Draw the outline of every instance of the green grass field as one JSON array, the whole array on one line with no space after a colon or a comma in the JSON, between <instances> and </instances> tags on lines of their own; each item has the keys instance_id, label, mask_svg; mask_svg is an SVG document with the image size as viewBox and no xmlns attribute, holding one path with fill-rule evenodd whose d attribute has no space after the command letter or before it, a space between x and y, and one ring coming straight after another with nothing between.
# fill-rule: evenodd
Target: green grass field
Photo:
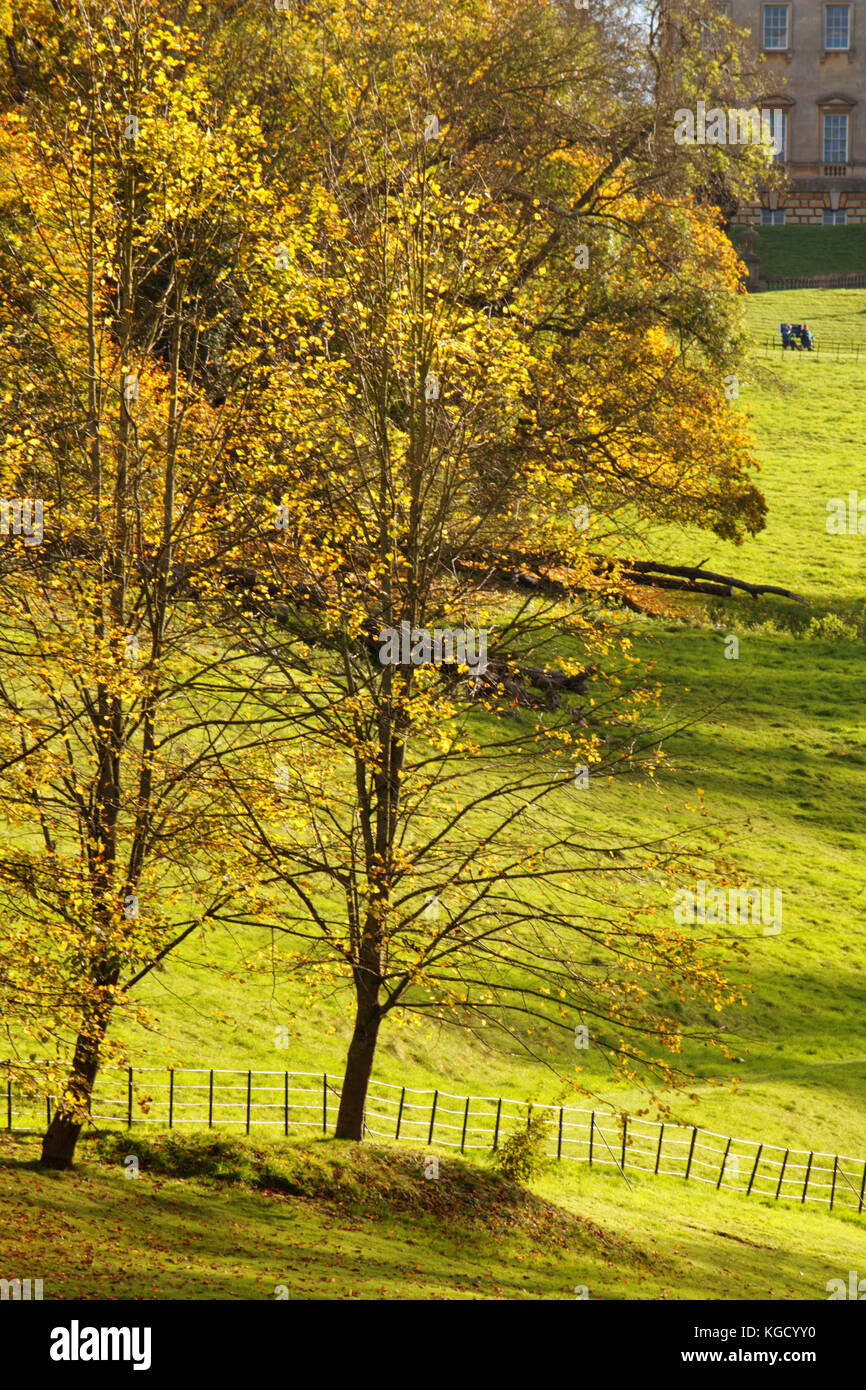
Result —
<instances>
[{"instance_id":1,"label":"green grass field","mask_svg":"<svg viewBox=\"0 0 866 1390\"><path fill-rule=\"evenodd\" d=\"M866 226L852 225L843 227L793 226L781 227L757 227L758 240L756 248L762 277L777 278L817 275L836 275L866 272ZM739 244L743 229L736 226L732 232L734 243Z\"/></svg>"},{"instance_id":2,"label":"green grass field","mask_svg":"<svg viewBox=\"0 0 866 1390\"><path fill-rule=\"evenodd\" d=\"M172 1174L163 1143L144 1148L140 1177L126 1180L121 1158L127 1142L99 1160L86 1142L74 1175L47 1174L33 1167L37 1146L33 1140L0 1138L4 1269L42 1271L45 1299L455 1299L827 1299L827 1281L866 1263L866 1227L853 1216L824 1214L790 1204L750 1202L690 1184L687 1197L673 1179L630 1179L634 1190L624 1192L621 1178L578 1168L541 1177L532 1196L511 1187L484 1167L442 1154L438 1179L425 1179L421 1151L322 1141L275 1143L236 1140L199 1171L173 1156L184 1176Z\"/></svg>"},{"instance_id":3,"label":"green grass field","mask_svg":"<svg viewBox=\"0 0 866 1390\"><path fill-rule=\"evenodd\" d=\"M729 828L744 882L783 891L783 930L773 938L751 929L747 962L733 971L747 1003L719 1018L738 1060L732 1065L687 1048L686 1062L705 1069L698 1102L680 1102L678 1118L741 1137L866 1157L866 834L866 711L863 699L865 618L863 537L827 534L827 500L866 487L860 436L866 389L866 361L758 353L740 389L739 407L752 416L770 515L765 532L737 547L697 533L659 534L653 555L794 589L809 607L778 598L710 603L671 601L669 617L633 622L637 650L654 661L668 712L690 724L670 745L671 766L661 787L618 784L594 792L585 814L643 834L666 831L702 787L711 817ZM33 1173L33 1140L4 1139L5 1230L1 1264L14 1264L29 1226L44 1252L59 1296L140 1297L144 1277L148 1296L269 1297L281 1282L296 1296L572 1298L574 1285L588 1285L591 1297L824 1298L827 1279L866 1265L866 1218L746 1198L672 1180L633 1177L633 1192L616 1176L569 1163L538 1182L538 1192L557 1209L552 1226L579 1218L595 1223L581 1246L536 1245L530 1221L493 1236L463 1206L448 1227L406 1205L355 1213L343 1228L333 1195L267 1195L255 1185L170 1176L125 1182L121 1169L87 1155L77 1174L56 1177ZM341 1071L348 1037L348 1000L340 994L308 999L259 937L212 933L150 978L143 995L157 1028L129 1030L134 1064ZM426 1025L407 1022L383 1029L375 1074L401 1084L542 1100L563 1095L555 1070L576 1079L569 1039L536 1060ZM818 338L866 343L866 290L763 293L747 303L755 337L767 336L783 320L808 320ZM579 1057L592 1103L632 1109L646 1102L637 1090L612 1087L604 1062L590 1049ZM396 1163L389 1148L342 1162ZM420 1154L399 1159L404 1168L423 1186ZM739 658L725 659L725 636L739 636ZM327 1167L342 1146L317 1145ZM277 1048L276 1029L289 1028L289 1048ZM146 1277L127 1273L143 1263Z\"/></svg>"},{"instance_id":4,"label":"green grass field","mask_svg":"<svg viewBox=\"0 0 866 1390\"><path fill-rule=\"evenodd\" d=\"M676 620L634 624L639 649L655 663L671 713L696 721L671 747L673 767L663 787L620 785L594 794L622 829L660 830L701 785L713 816L733 827L737 855L750 882L777 885L784 893L785 928L779 938L756 938L742 986L752 994L746 1010L725 1020L737 1039L741 1088L733 1109L729 1090L705 1094L700 1108L708 1124L736 1116L740 1132L857 1151L863 1146L862 1105L866 1088L866 1043L860 1023L866 931L855 897L866 885L863 872L864 720L860 690L863 641L806 639L810 619L832 612L862 626L860 539L826 534L826 498L856 486L860 369L790 353L783 359L756 359L752 380L742 384L740 405L753 413L771 518L765 531L739 548L699 534L660 537L657 553L792 587L810 600L808 609L781 599L736 599L711 610L680 603ZM270 973L270 942L214 935L153 977L143 996L160 1023L160 1032L134 1034L136 1063L339 1070L344 1058L349 1014L341 997L309 1002L284 975ZM447 1077L454 1091L499 1089L519 1097L551 1098L558 1085L544 1067L414 1022L384 1030L377 1071L384 1080L432 1086ZM855 338L866 319L866 291L809 292L791 304L787 296L761 295L748 303L757 331L795 307L817 327ZM739 660L725 660L723 637L740 635ZM288 1051L276 1046L277 1026L291 1030ZM583 1060L592 1078L592 1051ZM221 971L233 973L228 991Z\"/></svg>"}]
</instances>

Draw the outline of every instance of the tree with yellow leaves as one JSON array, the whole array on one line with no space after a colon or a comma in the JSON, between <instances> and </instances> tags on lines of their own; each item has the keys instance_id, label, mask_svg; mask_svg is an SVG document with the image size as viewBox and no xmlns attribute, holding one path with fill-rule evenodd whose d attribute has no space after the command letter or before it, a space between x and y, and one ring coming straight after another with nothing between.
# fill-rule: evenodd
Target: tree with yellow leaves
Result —
<instances>
[{"instance_id":1,"label":"tree with yellow leaves","mask_svg":"<svg viewBox=\"0 0 866 1390\"><path fill-rule=\"evenodd\" d=\"M506 1033L529 1046L538 1029L595 1025L595 1040L627 1071L640 1066L671 1082L682 1028L657 997L726 999L726 984L693 939L657 914L659 895L690 861L684 841L635 846L593 822L591 789L619 770L653 769L659 756L651 689L631 658L620 604L629 597L611 548L662 519L695 522L736 538L763 522L748 441L725 396L724 379L740 359L736 262L710 209L694 202L698 155L673 156L673 112L682 93L599 20L537 0L467 1L434 13L422 0L339 0L325 11L258 4L86 6L27 0L15 93L3 114L0 241L3 281L3 493L42 501L44 533L3 540L0 592L9 618L0 642L0 804L11 831L0 861L9 945L0 982L18 1026L68 1064L42 1160L70 1163L117 1007L128 1007L136 983L204 922L244 921L285 934L295 967L350 985L356 1007L337 1133L359 1139L380 1024L398 1009ZM685 51L678 83L685 91L701 60Z\"/></svg>"},{"instance_id":2,"label":"tree with yellow leaves","mask_svg":"<svg viewBox=\"0 0 866 1390\"><path fill-rule=\"evenodd\" d=\"M763 501L751 481L749 440L726 402L723 377L741 349L736 316L737 265L712 212L673 194L669 160L656 144L662 112L619 91L596 31L537 3L465 4L440 12L385 1L360 11L352 3L287 16L289 38L276 63L283 91L273 178L303 204L312 247L286 266L286 325L275 306L271 468L260 485L279 500L280 541L262 541L235 631L262 666L259 698L269 714L271 749L235 773L237 839L249 855L263 896L256 913L286 938L296 970L352 983L355 1012L336 1134L362 1138L367 1088L382 1020L399 1010L479 1029L496 1026L527 1044L535 1033L595 1019L594 1038L627 1072L641 1064L670 1081L681 1027L657 1002L658 989L724 999L726 986L689 938L654 911L665 880L689 862L677 841L635 846L591 823L589 788L656 758L648 689L628 675L628 638L613 616L624 591L615 566L597 564L626 507L633 527L663 518L697 522L734 537L762 525ZM300 284L309 302L306 330L296 327ZM275 803L265 819L252 809L271 790ZM626 894L627 877L647 891Z\"/></svg>"},{"instance_id":3,"label":"tree with yellow leaves","mask_svg":"<svg viewBox=\"0 0 866 1390\"><path fill-rule=\"evenodd\" d=\"M259 523L237 478L260 467L267 449L253 406L266 385L267 315L279 269L274 243L300 235L287 210L274 209L261 181L266 144L255 111L214 100L202 76L199 43L153 3L35 8L28 21L41 24L39 82L0 121L0 253L3 311L0 332L0 488L14 518L30 519L0 540L0 709L0 801L6 829L0 860L5 945L0 976L7 1027L18 1059L54 1052L45 1083L58 1101L42 1150L46 1165L68 1166L88 1110L97 1067L111 1052L110 1021L139 981L237 892L221 770L245 739L236 707L222 704L221 673L233 662L220 635L225 573ZM250 287L242 326L236 285Z\"/></svg>"}]
</instances>

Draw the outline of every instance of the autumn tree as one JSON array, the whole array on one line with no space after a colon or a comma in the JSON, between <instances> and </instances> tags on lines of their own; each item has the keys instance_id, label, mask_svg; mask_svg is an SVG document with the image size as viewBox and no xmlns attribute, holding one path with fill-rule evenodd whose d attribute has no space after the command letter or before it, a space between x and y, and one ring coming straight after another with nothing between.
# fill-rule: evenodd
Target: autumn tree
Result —
<instances>
[{"instance_id":1,"label":"autumn tree","mask_svg":"<svg viewBox=\"0 0 866 1390\"><path fill-rule=\"evenodd\" d=\"M337 1132L359 1138L380 1023L397 1008L513 1034L595 1020L595 1039L621 1064L674 1081L681 1030L658 994L726 998L722 976L653 908L689 849L683 842L636 845L588 823L579 797L617 769L653 768L659 756L651 687L633 663L619 605L630 598L619 562L622 538L663 521L692 522L736 539L763 522L748 439L724 392L741 352L736 261L711 207L694 202L701 154L674 146L674 110L700 77L701 51L682 44L674 83L661 62L663 25L643 39L612 17L526 0L491 7L469 0L440 14L416 0L341 1L330 7L140 3L97 7L35 1L13 12L0 222L4 278L2 468L6 496L44 501L44 536L4 539L0 583L8 618L0 644L0 797L10 834L0 862L8 948L0 981L14 1029L72 1059L42 1156L50 1165L70 1162L100 1062L113 1053L109 1025L140 979L203 922L239 921L285 933L296 967L350 983L356 1010ZM762 155L732 153L730 174L745 188Z\"/></svg>"},{"instance_id":2,"label":"autumn tree","mask_svg":"<svg viewBox=\"0 0 866 1390\"><path fill-rule=\"evenodd\" d=\"M0 340L0 492L38 511L40 525L0 539L0 708L0 801L5 831L0 863L4 942L0 986L13 1058L54 1055L44 1082L58 1099L41 1158L49 1166L68 1166L88 1108L97 1067L114 1054L108 1026L116 1010L130 1006L132 988L236 891L219 772L220 759L246 735L236 706L222 707L220 689L226 658L219 637L223 574L243 542L248 508L237 505L234 479L258 467L267 444L255 427L254 401L266 381L266 323L283 213L271 207L261 181L265 142L254 111L214 100L203 79L200 44L149 0L128 4L30 6L18 25L19 88L0 121L0 255L4 302Z\"/></svg>"},{"instance_id":3,"label":"autumn tree","mask_svg":"<svg viewBox=\"0 0 866 1390\"><path fill-rule=\"evenodd\" d=\"M570 1028L589 1018L596 1041L627 1071L643 1065L668 1082L682 1030L658 995L704 995L718 1007L726 986L689 938L654 912L661 884L686 863L684 844L633 845L590 824L578 790L622 769L653 765L658 743L644 683L629 676L628 639L614 616L625 591L615 563L598 566L598 552L634 522L691 521L735 538L763 523L748 437L725 397L725 378L740 358L737 263L712 210L689 199L690 172L671 175L674 88L634 76L636 55L582 17L517 0L504 6L464 4L439 14L407 2L287 13L285 44L269 37L269 70L280 74L273 180L302 201L312 233L309 252L287 261L284 301L292 326L273 311L272 460L260 487L276 505L272 533L263 536L234 631L262 664L258 711L269 720L270 754L235 771L236 835L252 862L260 899L233 920L266 922L288 938L294 968L351 982L356 1002L336 1134L362 1138L367 1088L382 1020L401 1009L481 1029L495 1024L525 1042L534 1028ZM437 654L434 635L472 630L472 655ZM306 330L296 327L300 286L309 300ZM487 667L476 660L480 636L487 641ZM270 815L253 813L271 788Z\"/></svg>"}]
</instances>

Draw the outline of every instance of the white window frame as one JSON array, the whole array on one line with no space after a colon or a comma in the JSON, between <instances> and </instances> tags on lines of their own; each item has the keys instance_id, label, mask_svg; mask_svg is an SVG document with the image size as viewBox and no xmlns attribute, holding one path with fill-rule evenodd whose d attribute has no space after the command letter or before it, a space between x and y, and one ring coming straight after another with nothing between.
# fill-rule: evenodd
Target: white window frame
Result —
<instances>
[{"instance_id":1,"label":"white window frame","mask_svg":"<svg viewBox=\"0 0 866 1390\"><path fill-rule=\"evenodd\" d=\"M850 118L848 112L829 111L822 113L822 164L848 164L850 138ZM828 155L828 123L837 121L844 122L844 153L840 156L836 154Z\"/></svg>"},{"instance_id":2,"label":"white window frame","mask_svg":"<svg viewBox=\"0 0 866 1390\"><path fill-rule=\"evenodd\" d=\"M764 51L773 52L784 52L790 48L790 35L791 23L790 4L767 4L762 7L761 24L761 31L762 47ZM767 42L768 35L767 20L770 11L784 11L784 42L771 44Z\"/></svg>"},{"instance_id":3,"label":"white window frame","mask_svg":"<svg viewBox=\"0 0 866 1390\"><path fill-rule=\"evenodd\" d=\"M824 50L832 52L846 52L850 50L851 44L851 4L827 4L824 9ZM845 43L830 42L832 37L830 26L830 12L845 11Z\"/></svg>"},{"instance_id":4,"label":"white window frame","mask_svg":"<svg viewBox=\"0 0 866 1390\"><path fill-rule=\"evenodd\" d=\"M828 209L823 209L822 224L826 226L847 226L847 209Z\"/></svg>"},{"instance_id":5,"label":"white window frame","mask_svg":"<svg viewBox=\"0 0 866 1390\"><path fill-rule=\"evenodd\" d=\"M774 209L762 208L761 213L761 226L774 226L785 225L785 210L782 208Z\"/></svg>"},{"instance_id":6,"label":"white window frame","mask_svg":"<svg viewBox=\"0 0 866 1390\"><path fill-rule=\"evenodd\" d=\"M788 149L788 110L783 107L770 107L762 109L762 117L768 117L772 136L775 141L775 116L777 112L780 114L782 127L782 148L779 154L774 155L774 160L781 163L787 159Z\"/></svg>"}]
</instances>

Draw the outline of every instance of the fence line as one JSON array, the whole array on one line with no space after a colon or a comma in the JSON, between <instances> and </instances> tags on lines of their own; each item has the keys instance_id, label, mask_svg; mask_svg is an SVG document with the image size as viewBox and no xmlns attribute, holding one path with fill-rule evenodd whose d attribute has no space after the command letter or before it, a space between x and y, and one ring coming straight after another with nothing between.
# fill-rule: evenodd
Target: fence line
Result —
<instances>
[{"instance_id":1,"label":"fence line","mask_svg":"<svg viewBox=\"0 0 866 1390\"><path fill-rule=\"evenodd\" d=\"M866 272L848 272L844 273L797 276L769 277L761 276L769 291L779 290L817 288L858 288L866 286Z\"/></svg>"},{"instance_id":2,"label":"fence line","mask_svg":"<svg viewBox=\"0 0 866 1390\"><path fill-rule=\"evenodd\" d=\"M866 1160L723 1135L699 1126L662 1123L573 1106L534 1103L533 1113L547 1112L550 1124L550 1157L617 1169L624 1177L627 1169L696 1181L744 1194L809 1201L863 1210L866 1193ZM195 1126L212 1129L268 1127L283 1131L316 1130L326 1135L335 1128L342 1079L316 1072L131 1067L106 1069L97 1079L92 1108L92 1121L132 1129L137 1125ZM507 1136L528 1124L527 1104L503 1097L457 1095L442 1091L370 1081L365 1127L371 1136L470 1150L496 1150ZM6 1130L33 1129L33 1119L51 1121L52 1100L8 1077L5 1086ZM15 1123L30 1117L30 1125Z\"/></svg>"},{"instance_id":3,"label":"fence line","mask_svg":"<svg viewBox=\"0 0 866 1390\"><path fill-rule=\"evenodd\" d=\"M757 350L765 353L769 351L782 351L785 355L790 352L792 356L834 357L838 362L843 356L853 357L855 363L859 363L861 344L842 341L816 339L810 352L804 351L801 355L797 348L789 349L784 348L780 335L769 335L757 340Z\"/></svg>"}]
</instances>

